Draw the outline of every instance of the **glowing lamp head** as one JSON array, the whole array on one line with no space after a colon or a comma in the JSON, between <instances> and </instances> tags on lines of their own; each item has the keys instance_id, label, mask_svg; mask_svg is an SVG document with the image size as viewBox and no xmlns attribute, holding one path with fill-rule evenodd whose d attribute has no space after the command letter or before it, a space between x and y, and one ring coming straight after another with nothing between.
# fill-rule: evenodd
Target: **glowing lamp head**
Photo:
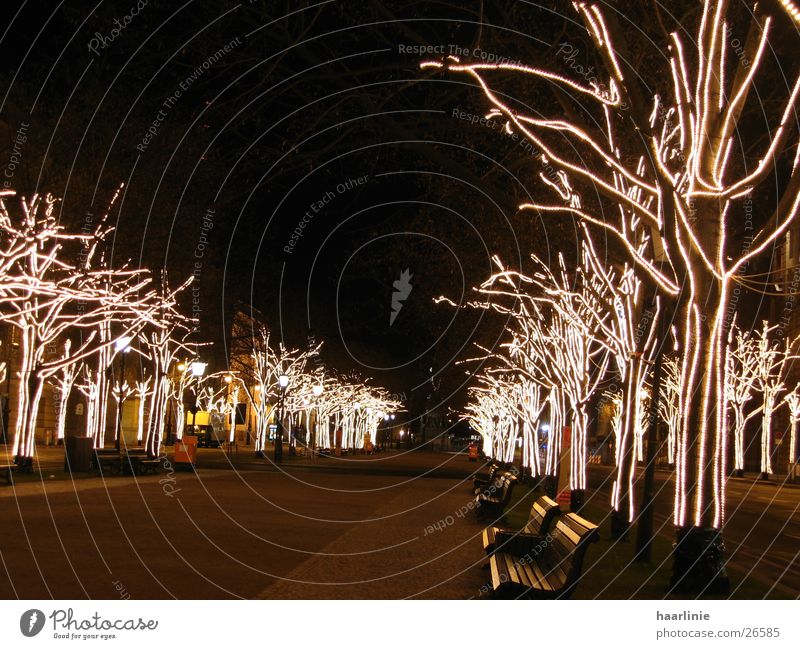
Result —
<instances>
[{"instance_id":1,"label":"glowing lamp head","mask_svg":"<svg viewBox=\"0 0 800 649\"><path fill-rule=\"evenodd\" d=\"M229 375L225 375L224 379L225 383L229 384L231 383L233 378L232 376L228 374Z\"/></svg>"},{"instance_id":2,"label":"glowing lamp head","mask_svg":"<svg viewBox=\"0 0 800 649\"><path fill-rule=\"evenodd\" d=\"M395 419L395 415L393 414L391 414L390 417L391 420L394 420Z\"/></svg>"},{"instance_id":3,"label":"glowing lamp head","mask_svg":"<svg viewBox=\"0 0 800 649\"><path fill-rule=\"evenodd\" d=\"M132 338L129 336L123 336L115 341L114 345L117 352L121 352L126 353L130 350L130 343L132 342Z\"/></svg>"},{"instance_id":4,"label":"glowing lamp head","mask_svg":"<svg viewBox=\"0 0 800 649\"><path fill-rule=\"evenodd\" d=\"M321 385L314 385L312 389L314 396L318 397L322 394L323 390L323 386Z\"/></svg>"},{"instance_id":5,"label":"glowing lamp head","mask_svg":"<svg viewBox=\"0 0 800 649\"><path fill-rule=\"evenodd\" d=\"M289 376L283 374L279 376L278 380L279 386L282 388L280 389L284 389L288 386L289 382Z\"/></svg>"},{"instance_id":6,"label":"glowing lamp head","mask_svg":"<svg viewBox=\"0 0 800 649\"><path fill-rule=\"evenodd\" d=\"M545 433L547 433L550 431L550 427L549 424L542 424L540 428L541 431Z\"/></svg>"},{"instance_id":7,"label":"glowing lamp head","mask_svg":"<svg viewBox=\"0 0 800 649\"><path fill-rule=\"evenodd\" d=\"M186 369L186 364L184 363L179 363L177 366L177 370L180 372L184 372Z\"/></svg>"},{"instance_id":8,"label":"glowing lamp head","mask_svg":"<svg viewBox=\"0 0 800 649\"><path fill-rule=\"evenodd\" d=\"M203 376L207 367L207 363L198 361L195 361L190 364L190 368L193 375L198 378Z\"/></svg>"},{"instance_id":9,"label":"glowing lamp head","mask_svg":"<svg viewBox=\"0 0 800 649\"><path fill-rule=\"evenodd\" d=\"M384 420L386 421L390 420L390 415L386 414L385 416L384 414Z\"/></svg>"}]
</instances>

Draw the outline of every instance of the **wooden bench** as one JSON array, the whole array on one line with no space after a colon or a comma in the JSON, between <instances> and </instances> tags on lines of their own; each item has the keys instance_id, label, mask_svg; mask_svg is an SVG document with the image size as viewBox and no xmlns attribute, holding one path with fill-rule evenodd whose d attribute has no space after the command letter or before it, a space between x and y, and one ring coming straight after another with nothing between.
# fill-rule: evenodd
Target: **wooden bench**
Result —
<instances>
[{"instance_id":1,"label":"wooden bench","mask_svg":"<svg viewBox=\"0 0 800 649\"><path fill-rule=\"evenodd\" d=\"M503 512L510 501L517 478L513 474L507 473L503 473L499 480L476 496L477 505L476 509L479 520L490 516L496 518L502 516Z\"/></svg>"},{"instance_id":2,"label":"wooden bench","mask_svg":"<svg viewBox=\"0 0 800 649\"><path fill-rule=\"evenodd\" d=\"M473 482L473 493L477 495L487 487L495 483L496 480L500 478L499 474L505 470L500 465L493 463L490 467L488 477L482 476L475 478Z\"/></svg>"},{"instance_id":3,"label":"wooden bench","mask_svg":"<svg viewBox=\"0 0 800 649\"><path fill-rule=\"evenodd\" d=\"M522 555L507 552L495 551L490 559L493 593L493 597L504 598L562 599L570 597L581 579L583 560L590 543L598 540L597 526L575 514L571 513L558 519L554 528L536 545Z\"/></svg>"},{"instance_id":4,"label":"wooden bench","mask_svg":"<svg viewBox=\"0 0 800 649\"><path fill-rule=\"evenodd\" d=\"M13 463L5 463L0 465L0 471L4 472L5 474L6 483L10 485L13 484L13 480L12 471L16 470L17 465Z\"/></svg>"},{"instance_id":5,"label":"wooden bench","mask_svg":"<svg viewBox=\"0 0 800 649\"><path fill-rule=\"evenodd\" d=\"M102 474L106 467L110 475L118 475L122 469L122 459L120 453L115 449L93 449L92 458L92 464L93 468Z\"/></svg>"},{"instance_id":6,"label":"wooden bench","mask_svg":"<svg viewBox=\"0 0 800 649\"><path fill-rule=\"evenodd\" d=\"M161 463L160 459L149 456L145 450L130 450L125 453L123 466L125 473L132 475L144 475L148 473L156 474Z\"/></svg>"},{"instance_id":7,"label":"wooden bench","mask_svg":"<svg viewBox=\"0 0 800 649\"><path fill-rule=\"evenodd\" d=\"M555 518L560 514L560 508L557 502L546 496L542 496L533 503L530 511L528 523L519 531L508 528L493 526L486 527L483 532L483 549L487 554L491 554L498 548L505 551L505 547L513 538L516 545L521 541L527 543L533 548L549 531Z\"/></svg>"}]
</instances>

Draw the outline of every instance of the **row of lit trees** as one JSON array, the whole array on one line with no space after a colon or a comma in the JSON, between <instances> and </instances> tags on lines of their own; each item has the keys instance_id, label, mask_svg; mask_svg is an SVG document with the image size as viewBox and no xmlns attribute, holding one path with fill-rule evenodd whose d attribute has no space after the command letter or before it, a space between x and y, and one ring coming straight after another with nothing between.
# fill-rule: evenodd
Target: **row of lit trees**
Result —
<instances>
[{"instance_id":1,"label":"row of lit trees","mask_svg":"<svg viewBox=\"0 0 800 649\"><path fill-rule=\"evenodd\" d=\"M33 456L37 419L45 387L50 383L57 397L57 435L63 436L68 399L73 387L78 386L87 398L87 433L99 446L103 442L110 393L121 403L127 390L120 385L115 388L112 368L115 357L127 349L132 340L148 336L154 346L179 347L173 338L177 328L186 328L186 320L177 310L177 292L155 282L148 270L131 268L127 265L112 269L104 255L105 244L111 231L104 217L95 222L88 214L81 232L69 232L55 217L56 199L50 196L17 197L12 190L0 191L0 320L17 329L20 340L17 412L13 441L13 454L23 463ZM148 430L148 439L161 439L155 423L156 428Z\"/></svg>"},{"instance_id":2,"label":"row of lit trees","mask_svg":"<svg viewBox=\"0 0 800 649\"><path fill-rule=\"evenodd\" d=\"M733 282L741 280L750 262L773 246L795 222L800 204L796 116L800 75L780 76L784 98L764 105L753 90L772 64L782 67L781 50L774 46L784 37L795 38L800 12L793 1L730 3L725 0L703 0L694 35L677 22L669 33L660 22L665 40L652 69L640 67L631 52L638 37L620 27L618 15L599 2L572 3L603 66L591 80L573 79L557 70L510 63L463 63L456 58L427 62L423 66L467 75L479 85L490 105L490 116L503 121L506 132L519 134L540 152L540 161L556 171L528 187L534 198L520 207L538 214L565 214L617 238L638 278L659 293L675 320L680 353L673 520L677 531L672 586L677 591L714 593L727 590L720 530L724 525L727 442L726 353ZM557 88L577 104L564 110L569 101L545 103L515 100L517 93L507 88L508 80ZM745 241L732 235L747 229L733 225L752 209L755 196L767 198L772 206ZM745 26L744 55L731 56L728 29ZM651 234L648 244L639 247L634 221ZM764 129L741 128L749 115L759 115ZM617 489L624 488L623 471L618 471Z\"/></svg>"},{"instance_id":3,"label":"row of lit trees","mask_svg":"<svg viewBox=\"0 0 800 649\"><path fill-rule=\"evenodd\" d=\"M205 365L196 357L203 343L189 342L197 323L179 312L178 299L192 279L171 290L165 274L156 281L149 271L124 265L112 269L103 252L110 232L105 216L94 222L88 215L82 231L70 232L55 218L56 199L50 196L17 197L12 190L0 192L0 321L18 329L20 340L17 414L12 446L17 461L26 465L34 454L37 419L46 387L53 390L57 440L65 436L69 401L77 389L85 401L85 433L98 448L104 446L108 421L115 420L114 435L118 449L122 440L122 413L126 400L134 396L138 403L136 439L151 455L159 454L174 412L176 437L180 438L187 422L187 407L220 413L230 421L231 437L235 432L237 404L246 401L255 413L255 447L260 454L265 449L270 419L279 423L276 453L280 453L282 432L298 423L314 427L314 437L327 443L326 421L335 421L347 446L361 447L367 435L374 434L379 420L402 407L383 390L371 387L359 380L325 378L319 364L312 369L321 345L304 350L286 348L282 343L271 343L268 331L262 327L251 337L246 361L229 372L205 375ZM125 370L129 355L128 369L137 369L133 380Z\"/></svg>"},{"instance_id":4,"label":"row of lit trees","mask_svg":"<svg viewBox=\"0 0 800 649\"><path fill-rule=\"evenodd\" d=\"M309 436L307 443L312 448L362 448L368 439L374 439L379 423L394 417L394 413L402 408L402 404L381 388L371 386L361 377L338 376L326 371L319 360L321 343L312 345L307 349L289 348L281 341L275 341L264 324L254 324L251 329L238 336L228 371L209 376L193 390L203 409L220 414L229 421L229 440L233 441L236 429L237 407L245 403L253 416L254 450L259 457L265 455L271 422L276 425L275 460L281 462L285 432L302 428ZM293 434L289 437L290 449L294 450L296 439ZM336 440L336 431L341 431L340 439Z\"/></svg>"}]
</instances>

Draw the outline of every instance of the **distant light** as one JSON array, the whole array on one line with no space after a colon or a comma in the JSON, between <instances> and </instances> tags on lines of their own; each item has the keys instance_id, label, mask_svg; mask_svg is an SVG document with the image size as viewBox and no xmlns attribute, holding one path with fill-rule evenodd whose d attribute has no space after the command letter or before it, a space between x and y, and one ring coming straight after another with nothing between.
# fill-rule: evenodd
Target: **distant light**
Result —
<instances>
[{"instance_id":1,"label":"distant light","mask_svg":"<svg viewBox=\"0 0 800 649\"><path fill-rule=\"evenodd\" d=\"M398 436L403 437L405 433L405 431L401 429Z\"/></svg>"},{"instance_id":2,"label":"distant light","mask_svg":"<svg viewBox=\"0 0 800 649\"><path fill-rule=\"evenodd\" d=\"M224 377L225 384L226 383L231 383L233 377L229 374Z\"/></svg>"},{"instance_id":3,"label":"distant light","mask_svg":"<svg viewBox=\"0 0 800 649\"><path fill-rule=\"evenodd\" d=\"M393 414L390 415L391 420L394 420L395 419L395 415Z\"/></svg>"},{"instance_id":4,"label":"distant light","mask_svg":"<svg viewBox=\"0 0 800 649\"><path fill-rule=\"evenodd\" d=\"M286 375L280 375L278 380L279 384L280 387L285 389L288 386L289 382L289 377Z\"/></svg>"},{"instance_id":5,"label":"distant light","mask_svg":"<svg viewBox=\"0 0 800 649\"><path fill-rule=\"evenodd\" d=\"M177 366L177 370L181 372L185 371L186 370L186 366L185 363L179 363Z\"/></svg>"},{"instance_id":6,"label":"distant light","mask_svg":"<svg viewBox=\"0 0 800 649\"><path fill-rule=\"evenodd\" d=\"M132 337L127 336L123 336L115 341L114 345L117 352L121 352L125 353L130 351L130 344L132 341Z\"/></svg>"},{"instance_id":7,"label":"distant light","mask_svg":"<svg viewBox=\"0 0 800 649\"><path fill-rule=\"evenodd\" d=\"M384 417L384 420L387 421L390 419L390 415L386 414Z\"/></svg>"},{"instance_id":8,"label":"distant light","mask_svg":"<svg viewBox=\"0 0 800 649\"><path fill-rule=\"evenodd\" d=\"M540 430L545 433L546 433L550 431L550 425L548 424L543 424L540 426Z\"/></svg>"},{"instance_id":9,"label":"distant light","mask_svg":"<svg viewBox=\"0 0 800 649\"><path fill-rule=\"evenodd\" d=\"M323 386L321 385L314 385L312 389L313 394L318 397L322 394L323 390Z\"/></svg>"},{"instance_id":10,"label":"distant light","mask_svg":"<svg viewBox=\"0 0 800 649\"><path fill-rule=\"evenodd\" d=\"M192 374L196 377L202 377L207 367L207 363L199 361L195 361L190 364Z\"/></svg>"}]
</instances>

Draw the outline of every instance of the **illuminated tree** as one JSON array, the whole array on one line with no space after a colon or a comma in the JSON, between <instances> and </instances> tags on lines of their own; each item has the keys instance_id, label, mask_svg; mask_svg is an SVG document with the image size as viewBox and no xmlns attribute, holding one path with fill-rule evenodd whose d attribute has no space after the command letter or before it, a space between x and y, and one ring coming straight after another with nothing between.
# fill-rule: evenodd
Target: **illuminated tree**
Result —
<instances>
[{"instance_id":1,"label":"illuminated tree","mask_svg":"<svg viewBox=\"0 0 800 649\"><path fill-rule=\"evenodd\" d=\"M103 260L101 246L111 230L101 222L91 234L67 233L54 217L55 198L37 196L19 201L20 214L13 217L8 205L14 201L14 191L2 191L0 196L0 267L5 268L4 284L0 290L0 318L19 329L21 344L16 428L12 453L24 462L33 455L37 415L44 386L49 379L65 367L105 353L119 340L134 336L148 323L153 324L157 303L148 272L124 267L110 270ZM74 334L77 341L67 355L46 359L46 350ZM114 323L115 332L105 337L103 323Z\"/></svg>"},{"instance_id":2,"label":"illuminated tree","mask_svg":"<svg viewBox=\"0 0 800 649\"><path fill-rule=\"evenodd\" d=\"M790 426L789 449L788 474L790 480L794 480L797 463L798 428L800 425L800 385L796 385L795 388L784 396L784 402L789 410Z\"/></svg>"},{"instance_id":3,"label":"illuminated tree","mask_svg":"<svg viewBox=\"0 0 800 649\"><path fill-rule=\"evenodd\" d=\"M731 340L729 345L727 361L726 388L728 403L733 414L734 470L740 474L744 469L744 434L747 422L763 410L763 403L755 408L749 406L755 395L759 369L759 351L757 342L750 333L740 331L734 325L731 329Z\"/></svg>"},{"instance_id":4,"label":"illuminated tree","mask_svg":"<svg viewBox=\"0 0 800 649\"><path fill-rule=\"evenodd\" d=\"M781 341L770 342L770 337L779 326L769 326L765 320L761 330L752 341L755 366L755 386L762 399L760 411L762 416L761 433L761 448L760 465L763 478L773 473L772 456L772 418L777 407L779 395L786 390L785 383L788 363L797 357L792 355L792 349L798 341L785 338Z\"/></svg>"},{"instance_id":5,"label":"illuminated tree","mask_svg":"<svg viewBox=\"0 0 800 649\"><path fill-rule=\"evenodd\" d=\"M175 380L180 357L196 357L198 348L205 345L196 343L190 347L188 342L192 332L192 325L196 325L196 321L181 314L177 308L178 296L193 282L191 277L173 291L169 288L166 273L162 271L160 292L159 293L160 303L157 315L158 327L147 327L139 336L140 347L147 350L146 355L149 360L152 383L145 445L150 456L159 456L171 402L175 403L183 413L182 393L176 395ZM182 436L184 420L176 417L176 430L178 439Z\"/></svg>"},{"instance_id":6,"label":"illuminated tree","mask_svg":"<svg viewBox=\"0 0 800 649\"><path fill-rule=\"evenodd\" d=\"M307 376L307 366L309 358L318 352L321 344L310 350L288 349L280 341L276 346L271 341L270 333L267 328L262 326L250 336L248 357L234 357L233 361L235 376L255 414L255 452L259 455L263 455L268 437L268 428L269 420L278 404L282 390L278 379L284 374L288 379L287 392L290 396L295 389L300 389L307 383L311 383ZM290 411L284 408L284 413L287 417Z\"/></svg>"},{"instance_id":7,"label":"illuminated tree","mask_svg":"<svg viewBox=\"0 0 800 649\"><path fill-rule=\"evenodd\" d=\"M664 359L664 374L662 378L662 393L659 403L659 414L667 429L667 460L670 465L674 465L677 433L680 422L680 378L681 366L678 357L669 356Z\"/></svg>"},{"instance_id":8,"label":"illuminated tree","mask_svg":"<svg viewBox=\"0 0 800 649\"><path fill-rule=\"evenodd\" d=\"M81 371L81 366L74 363L64 365L61 369L60 372L49 378L49 382L53 389L54 400L56 415L56 440L63 440L65 435L66 421L68 402L77 378ZM69 358L69 350L71 346L71 341L67 340L64 345L64 356Z\"/></svg>"},{"instance_id":9,"label":"illuminated tree","mask_svg":"<svg viewBox=\"0 0 800 649\"><path fill-rule=\"evenodd\" d=\"M630 45L614 14L601 3L576 1L573 5L604 66L592 82L575 81L558 72L512 63L462 63L455 58L423 65L467 74L478 83L491 106L491 116L504 120L506 131L521 134L542 153L541 160L555 170L554 180L540 173L541 184L531 190L552 191L546 198L536 198L521 207L540 214L557 213L573 216L616 237L639 273L676 304L682 357L673 521L678 531L672 586L678 592L723 592L728 589L720 531L725 519L726 406L724 385L729 301L734 278L789 230L800 208L800 175L797 171L796 108L800 86L800 76L778 77L785 84L783 100L773 102L756 136L740 122L753 111L767 110L753 90L757 79L769 74L769 61L781 65L773 40L788 12L795 21L799 12L792 1L729 4L726 0L704 0L695 35L678 23L662 45L663 67L643 75L628 52ZM510 76L526 82L552 84L583 103L580 117L570 111L566 120L560 103L552 102L556 112L547 116L548 106L536 105L532 116L498 87ZM762 227L743 245L733 237L734 220L745 211L744 203L761 190L779 193ZM654 232L651 250L639 252L624 225L632 213ZM726 29L747 20L749 26L742 57L730 56Z\"/></svg>"},{"instance_id":10,"label":"illuminated tree","mask_svg":"<svg viewBox=\"0 0 800 649\"><path fill-rule=\"evenodd\" d=\"M571 431L570 444L570 490L581 492L586 489L587 443L588 433L588 404L597 386L604 376L609 361L608 344L596 334L594 317L603 309L588 273L578 273L575 286L565 269L563 257L559 256L560 273L556 275L542 262L534 257L538 271L531 277L504 268L496 258L495 263L502 268L479 287L478 291L488 297L485 305L515 316L525 332L524 345L538 358L537 363L553 373L542 382L551 386L559 386L569 405ZM514 298L512 305L504 307L499 304L498 299Z\"/></svg>"}]
</instances>

